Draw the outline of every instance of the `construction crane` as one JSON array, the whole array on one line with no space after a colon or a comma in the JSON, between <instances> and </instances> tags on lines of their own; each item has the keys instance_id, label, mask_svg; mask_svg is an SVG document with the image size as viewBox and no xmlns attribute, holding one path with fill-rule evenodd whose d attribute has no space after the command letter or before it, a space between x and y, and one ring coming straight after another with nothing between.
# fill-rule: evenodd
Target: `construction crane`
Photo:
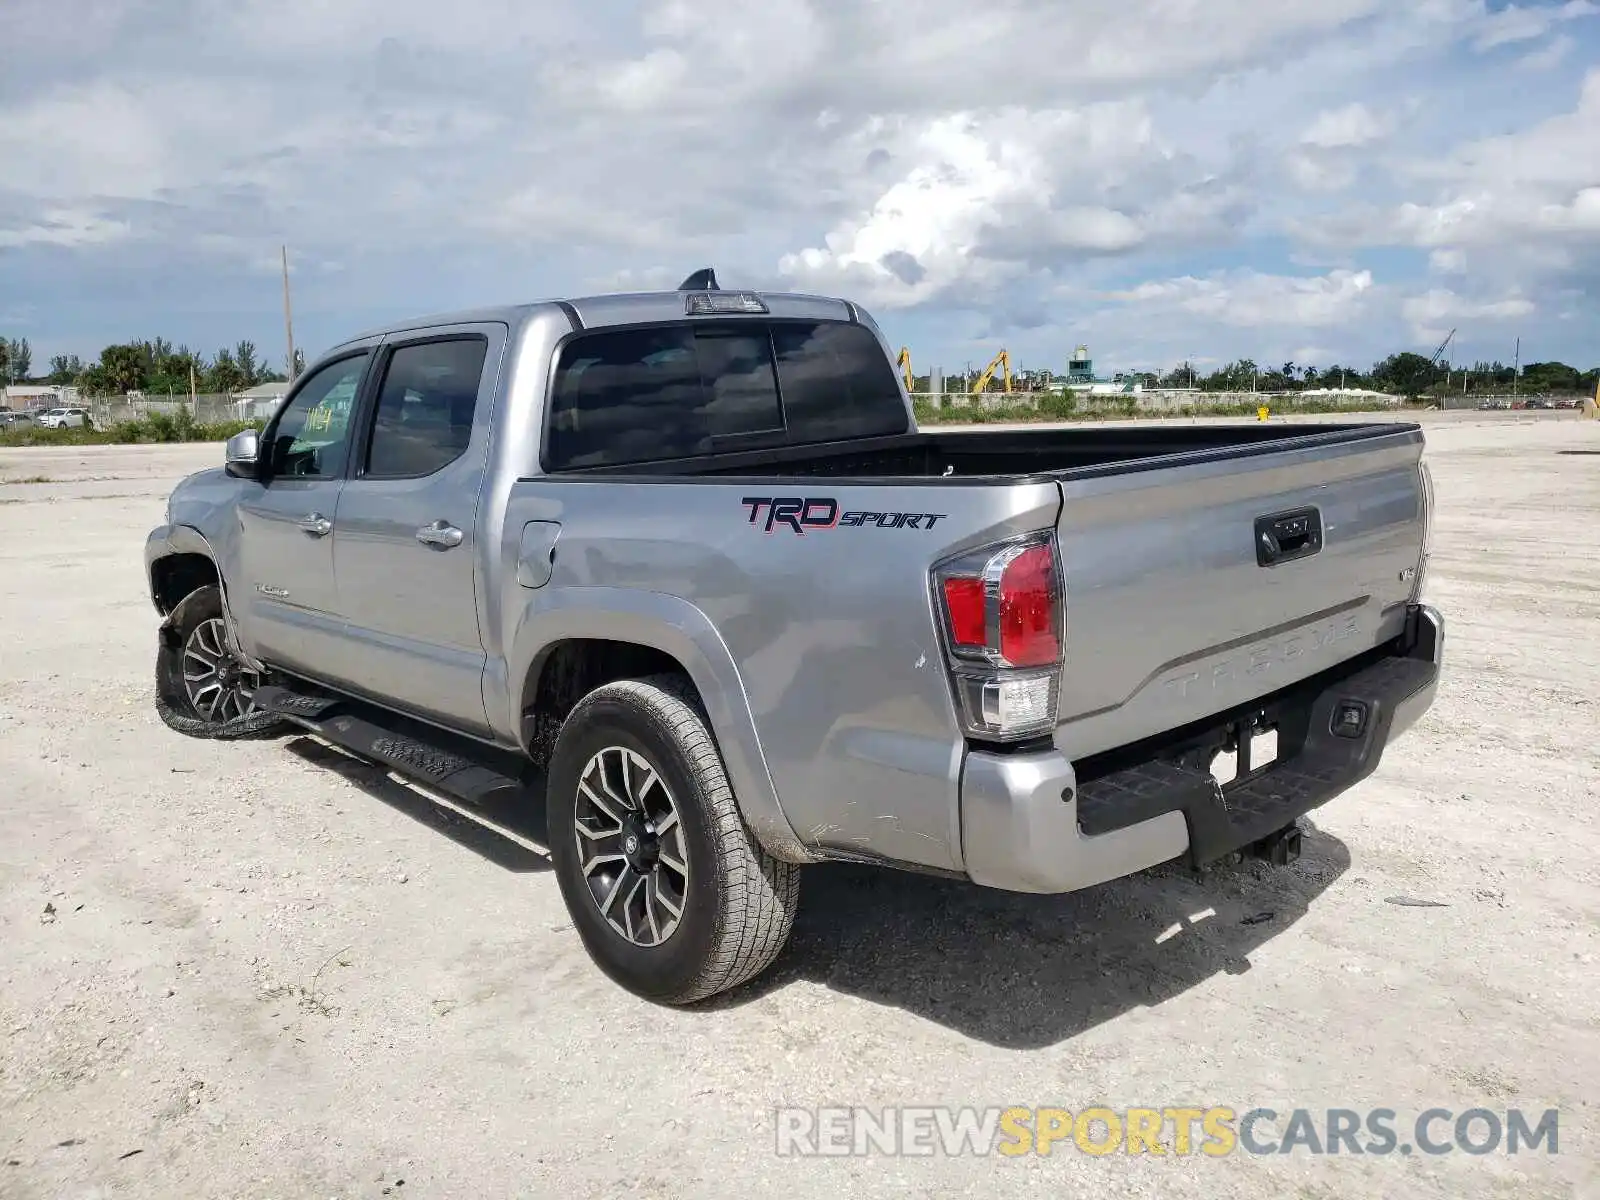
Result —
<instances>
[{"instance_id":1,"label":"construction crane","mask_svg":"<svg viewBox=\"0 0 1600 1200\"><path fill-rule=\"evenodd\" d=\"M1453 328L1434 352L1429 361L1428 376L1430 382L1433 378L1432 373L1441 357L1449 346L1455 335L1457 329ZM1446 387L1449 386L1451 372L1447 369Z\"/></svg>"},{"instance_id":2,"label":"construction crane","mask_svg":"<svg viewBox=\"0 0 1600 1200\"><path fill-rule=\"evenodd\" d=\"M911 363L909 348L903 346L899 353L897 364L903 376L907 393L914 391L914 376Z\"/></svg>"},{"instance_id":3,"label":"construction crane","mask_svg":"<svg viewBox=\"0 0 1600 1200\"><path fill-rule=\"evenodd\" d=\"M985 392L994 375L997 368L1001 370L1005 393L1013 391L1013 383L1008 352L1003 347L978 377L971 389L971 394L980 394Z\"/></svg>"},{"instance_id":4,"label":"construction crane","mask_svg":"<svg viewBox=\"0 0 1600 1200\"><path fill-rule=\"evenodd\" d=\"M1434 367L1450 344L1457 330L1453 328L1435 351L1429 361L1429 365L1430 369Z\"/></svg>"}]
</instances>

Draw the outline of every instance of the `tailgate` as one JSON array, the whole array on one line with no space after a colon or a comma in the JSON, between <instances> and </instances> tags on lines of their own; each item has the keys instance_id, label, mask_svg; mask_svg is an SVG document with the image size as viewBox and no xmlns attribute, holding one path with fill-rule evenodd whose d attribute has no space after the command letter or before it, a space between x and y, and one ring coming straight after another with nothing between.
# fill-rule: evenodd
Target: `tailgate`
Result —
<instances>
[{"instance_id":1,"label":"tailgate","mask_svg":"<svg viewBox=\"0 0 1600 1200\"><path fill-rule=\"evenodd\" d=\"M1106 467L1062 479L1063 503L1058 529L1066 596L1066 650L1055 742L1074 759L1161 734L1241 704L1324 670L1400 634L1424 547L1426 517L1420 429L1402 426L1391 431L1336 435L1311 445L1256 446L1236 457L1144 463L1122 473Z\"/></svg>"}]
</instances>

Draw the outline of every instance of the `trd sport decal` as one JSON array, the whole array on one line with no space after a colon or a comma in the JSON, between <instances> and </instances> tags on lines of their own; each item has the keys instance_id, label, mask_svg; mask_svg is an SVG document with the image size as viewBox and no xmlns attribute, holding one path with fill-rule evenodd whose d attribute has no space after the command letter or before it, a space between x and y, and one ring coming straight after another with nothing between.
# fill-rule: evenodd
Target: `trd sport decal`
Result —
<instances>
[{"instance_id":1,"label":"trd sport decal","mask_svg":"<svg viewBox=\"0 0 1600 1200\"><path fill-rule=\"evenodd\" d=\"M741 502L748 510L748 521L751 525L762 524L765 533L770 534L780 525L799 535L844 527L931 529L949 514L861 511L841 512L836 499L823 497L746 497Z\"/></svg>"}]
</instances>

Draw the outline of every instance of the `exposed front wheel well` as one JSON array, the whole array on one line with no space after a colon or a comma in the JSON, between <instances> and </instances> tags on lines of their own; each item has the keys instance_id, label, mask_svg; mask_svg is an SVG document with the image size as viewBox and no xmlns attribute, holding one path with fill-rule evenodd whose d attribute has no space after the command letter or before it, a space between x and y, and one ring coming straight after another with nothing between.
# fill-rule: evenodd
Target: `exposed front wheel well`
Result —
<instances>
[{"instance_id":1,"label":"exposed front wheel well","mask_svg":"<svg viewBox=\"0 0 1600 1200\"><path fill-rule=\"evenodd\" d=\"M205 555L193 553L180 553L156 559L151 568L152 599L162 616L169 615L182 600L200 588L220 585L219 575L214 563Z\"/></svg>"},{"instance_id":2,"label":"exposed front wheel well","mask_svg":"<svg viewBox=\"0 0 1600 1200\"><path fill-rule=\"evenodd\" d=\"M546 761L563 723L579 701L595 689L619 680L664 675L678 676L685 683L698 705L700 699L686 668L675 657L661 650L639 644L602 639L568 639L553 646L525 680L521 704L523 742L537 761Z\"/></svg>"}]
</instances>

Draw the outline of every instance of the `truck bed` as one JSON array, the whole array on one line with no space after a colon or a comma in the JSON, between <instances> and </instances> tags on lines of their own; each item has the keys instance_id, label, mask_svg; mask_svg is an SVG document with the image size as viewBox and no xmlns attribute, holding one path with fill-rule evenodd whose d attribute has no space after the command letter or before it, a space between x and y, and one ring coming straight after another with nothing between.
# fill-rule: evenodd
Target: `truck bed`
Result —
<instances>
[{"instance_id":1,"label":"truck bed","mask_svg":"<svg viewBox=\"0 0 1600 1200\"><path fill-rule=\"evenodd\" d=\"M842 851L857 826L852 807L866 802L895 817L873 833L873 849L899 861L958 868L961 833L954 813L962 755L930 599L929 569L943 558L1031 530L1055 528L1065 602L1065 650L1052 743L1074 763L1213 721L1262 697L1352 661L1401 636L1421 566L1427 510L1422 430L1409 422L1359 424L1233 424L921 433L527 477L512 492L508 523L561 522L552 583L587 609L602 604L612 588L644 586L686 600L685 627L704 617L735 664L778 796L803 840ZM789 513L836 512L838 523L810 529L774 516L780 501ZM1286 550L1275 562L1262 557L1264 531ZM524 558L544 564L546 543L534 538ZM1316 545L1293 523L1308 517Z\"/></svg>"},{"instance_id":2,"label":"truck bed","mask_svg":"<svg viewBox=\"0 0 1600 1200\"><path fill-rule=\"evenodd\" d=\"M990 478L1012 482L1067 475L1083 478L1306 448L1332 446L1420 430L1416 424L1386 421L1342 424L1277 425L1260 423L1154 426L1080 426L1031 430L922 432L818 445L751 451L722 451L708 456L581 470L562 474L659 475L716 477L803 478L825 477L864 483L887 481Z\"/></svg>"},{"instance_id":3,"label":"truck bed","mask_svg":"<svg viewBox=\"0 0 1600 1200\"><path fill-rule=\"evenodd\" d=\"M771 787L784 824L806 846L962 871L961 777L968 754L930 579L938 564L1003 541L1054 529L1064 616L1052 748L1074 764L1219 722L1285 688L1359 659L1401 636L1422 566L1427 507L1421 427L1404 422L1064 425L1039 429L919 430L883 339L866 326L797 310L760 319L586 334L559 353L540 427L514 446L525 471L507 490L503 526L488 531L504 572L536 590L526 603L483 613L508 645L533 626L545 636L609 637L642 626L641 597L673 614L657 644L680 646L699 630L701 658L726 663L724 676L698 675L701 694L747 697L751 752L731 757L742 791ZM526 361L551 362L554 340Z\"/></svg>"}]
</instances>

